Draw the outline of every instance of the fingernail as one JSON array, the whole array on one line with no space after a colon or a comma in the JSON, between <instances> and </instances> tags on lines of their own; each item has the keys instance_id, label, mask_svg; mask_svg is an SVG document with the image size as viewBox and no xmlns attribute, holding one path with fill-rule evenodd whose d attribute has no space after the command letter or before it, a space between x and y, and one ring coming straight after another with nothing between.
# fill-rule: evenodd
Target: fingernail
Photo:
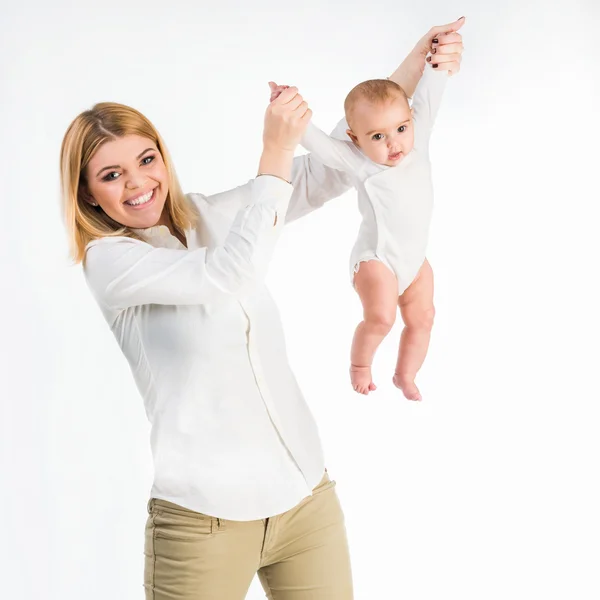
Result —
<instances>
[{"instance_id":1,"label":"fingernail","mask_svg":"<svg viewBox=\"0 0 600 600\"><path fill-rule=\"evenodd\" d=\"M435 54L437 52L437 48L433 48L432 50L432 54Z\"/></svg>"},{"instance_id":2,"label":"fingernail","mask_svg":"<svg viewBox=\"0 0 600 600\"><path fill-rule=\"evenodd\" d=\"M438 43L438 38L435 38L431 41L434 43Z\"/></svg>"},{"instance_id":3,"label":"fingernail","mask_svg":"<svg viewBox=\"0 0 600 600\"><path fill-rule=\"evenodd\" d=\"M438 68L438 64L433 64L432 67L434 68Z\"/></svg>"},{"instance_id":4,"label":"fingernail","mask_svg":"<svg viewBox=\"0 0 600 600\"><path fill-rule=\"evenodd\" d=\"M428 56L426 60L428 61L426 62L431 62L431 56Z\"/></svg>"},{"instance_id":5,"label":"fingernail","mask_svg":"<svg viewBox=\"0 0 600 600\"><path fill-rule=\"evenodd\" d=\"M466 17L462 16L457 20L461 20L465 18Z\"/></svg>"}]
</instances>

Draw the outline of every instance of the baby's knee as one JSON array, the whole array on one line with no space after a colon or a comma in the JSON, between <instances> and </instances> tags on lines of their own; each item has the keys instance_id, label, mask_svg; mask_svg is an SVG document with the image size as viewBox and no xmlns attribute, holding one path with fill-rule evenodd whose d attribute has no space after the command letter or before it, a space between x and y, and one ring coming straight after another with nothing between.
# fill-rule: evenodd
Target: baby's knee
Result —
<instances>
[{"instance_id":1,"label":"baby's knee","mask_svg":"<svg viewBox=\"0 0 600 600\"><path fill-rule=\"evenodd\" d=\"M430 331L433 327L435 315L435 309L432 305L428 307L413 307L409 312L408 310L405 319L405 325L410 328L415 329Z\"/></svg>"},{"instance_id":2,"label":"baby's knee","mask_svg":"<svg viewBox=\"0 0 600 600\"><path fill-rule=\"evenodd\" d=\"M376 312L366 315L365 322L370 330L375 333L386 336L390 332L395 322L395 314L383 312Z\"/></svg>"}]
</instances>

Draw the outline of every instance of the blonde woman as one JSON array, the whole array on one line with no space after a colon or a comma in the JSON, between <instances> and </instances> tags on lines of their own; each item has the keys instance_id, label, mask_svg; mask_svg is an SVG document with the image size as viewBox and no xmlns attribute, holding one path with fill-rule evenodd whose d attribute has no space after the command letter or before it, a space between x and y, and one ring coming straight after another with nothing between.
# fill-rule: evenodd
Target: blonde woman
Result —
<instances>
[{"instance_id":1,"label":"blonde woman","mask_svg":"<svg viewBox=\"0 0 600 600\"><path fill-rule=\"evenodd\" d=\"M352 579L342 510L325 468L317 428L287 361L283 333L277 309L263 282L269 260L285 222L302 216L349 189L351 183L343 173L319 165L308 156L292 158L312 114L297 88L288 88L267 108L258 177L243 186L214 196L182 193L164 142L152 124L139 112L122 104L102 103L79 115L68 128L60 151L65 217L75 262L83 262L87 282L132 369L152 426L151 441L155 471L145 535L145 598L159 600L242 600L257 571L269 598L280 600L351 600ZM414 91L433 39L448 26L430 30L392 77L410 94ZM446 68L457 71L462 49L459 36L438 49Z\"/></svg>"}]
</instances>

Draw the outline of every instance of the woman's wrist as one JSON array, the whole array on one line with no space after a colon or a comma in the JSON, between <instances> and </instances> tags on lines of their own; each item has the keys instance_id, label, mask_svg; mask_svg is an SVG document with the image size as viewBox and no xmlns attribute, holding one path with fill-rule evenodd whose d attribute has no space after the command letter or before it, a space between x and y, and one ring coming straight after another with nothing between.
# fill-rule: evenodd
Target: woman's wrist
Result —
<instances>
[{"instance_id":1,"label":"woman's wrist","mask_svg":"<svg viewBox=\"0 0 600 600\"><path fill-rule=\"evenodd\" d=\"M291 181L291 174L294 155L294 151L292 150L265 146L259 163L258 174L263 175L272 175L289 182Z\"/></svg>"},{"instance_id":2,"label":"woman's wrist","mask_svg":"<svg viewBox=\"0 0 600 600\"><path fill-rule=\"evenodd\" d=\"M398 67L388 78L390 80L398 84L404 91L408 97L412 97L421 78L424 72L426 63L425 58L421 53L413 50Z\"/></svg>"}]
</instances>

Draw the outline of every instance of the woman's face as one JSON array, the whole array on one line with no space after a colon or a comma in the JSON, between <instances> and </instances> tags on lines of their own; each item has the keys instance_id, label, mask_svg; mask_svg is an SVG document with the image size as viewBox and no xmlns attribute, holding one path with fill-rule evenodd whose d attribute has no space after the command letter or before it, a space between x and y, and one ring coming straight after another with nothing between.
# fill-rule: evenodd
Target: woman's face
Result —
<instances>
[{"instance_id":1,"label":"woman's face","mask_svg":"<svg viewBox=\"0 0 600 600\"><path fill-rule=\"evenodd\" d=\"M112 219L125 226L137 229L143 229L163 223L163 212L168 191L168 177L166 167L154 141L142 136L131 134L105 143L100 147L90 161L85 171L87 186L86 202L97 204Z\"/></svg>"}]
</instances>

